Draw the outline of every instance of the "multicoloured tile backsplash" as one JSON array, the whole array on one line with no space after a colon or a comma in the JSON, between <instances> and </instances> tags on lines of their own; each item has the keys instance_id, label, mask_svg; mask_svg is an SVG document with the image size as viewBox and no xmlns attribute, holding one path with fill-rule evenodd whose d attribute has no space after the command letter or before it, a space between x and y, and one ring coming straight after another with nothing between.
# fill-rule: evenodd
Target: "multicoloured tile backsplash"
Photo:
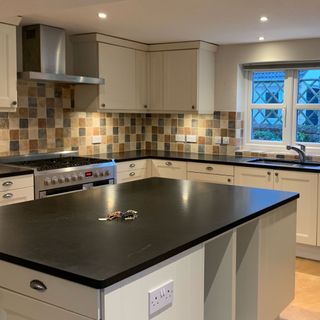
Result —
<instances>
[{"instance_id":1,"label":"multicoloured tile backsplash","mask_svg":"<svg viewBox=\"0 0 320 320\"><path fill-rule=\"evenodd\" d=\"M18 81L18 107L16 112L10 113L0 113L0 155L19 154L24 154L36 152L47 152L67 150L78 150L80 155L145 149L164 150L187 152L195 152L213 154L233 154L240 147L243 128L240 112L216 112L212 115L199 115L190 113L184 114L139 114L74 112L73 87L70 85L65 85L49 83L39 83L27 81ZM197 143L175 143L175 134L197 135ZM230 137L229 145L221 145L214 143L214 136ZM102 144L92 144L92 135L102 137Z\"/></svg>"}]
</instances>

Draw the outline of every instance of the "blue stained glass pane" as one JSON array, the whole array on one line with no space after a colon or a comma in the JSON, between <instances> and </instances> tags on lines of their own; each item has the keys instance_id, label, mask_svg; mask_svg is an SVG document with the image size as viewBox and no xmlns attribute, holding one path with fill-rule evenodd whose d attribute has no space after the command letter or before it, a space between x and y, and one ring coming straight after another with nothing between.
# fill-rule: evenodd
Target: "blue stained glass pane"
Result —
<instances>
[{"instance_id":1,"label":"blue stained glass pane","mask_svg":"<svg viewBox=\"0 0 320 320\"><path fill-rule=\"evenodd\" d=\"M297 120L296 127L297 125L296 134L296 141L299 142L320 143L320 110L300 109L297 112Z\"/></svg>"},{"instance_id":2,"label":"blue stained glass pane","mask_svg":"<svg viewBox=\"0 0 320 320\"><path fill-rule=\"evenodd\" d=\"M284 91L285 71L266 71L262 72L252 72L252 104L279 104L283 103L284 99Z\"/></svg>"},{"instance_id":3,"label":"blue stained glass pane","mask_svg":"<svg viewBox=\"0 0 320 320\"><path fill-rule=\"evenodd\" d=\"M269 141L282 141L282 133L283 129L282 116L282 109L252 109L251 117L252 121L251 138L252 140Z\"/></svg>"},{"instance_id":4,"label":"blue stained glass pane","mask_svg":"<svg viewBox=\"0 0 320 320\"><path fill-rule=\"evenodd\" d=\"M300 104L319 104L320 102L320 70L316 69L313 69L309 70L300 70L298 73L298 91L297 102Z\"/></svg>"}]
</instances>

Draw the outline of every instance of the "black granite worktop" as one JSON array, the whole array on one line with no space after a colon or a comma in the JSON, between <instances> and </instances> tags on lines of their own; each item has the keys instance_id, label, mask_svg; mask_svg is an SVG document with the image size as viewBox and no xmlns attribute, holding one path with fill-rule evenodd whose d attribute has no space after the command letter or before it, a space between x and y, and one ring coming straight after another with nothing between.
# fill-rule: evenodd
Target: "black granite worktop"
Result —
<instances>
[{"instance_id":1,"label":"black granite worktop","mask_svg":"<svg viewBox=\"0 0 320 320\"><path fill-rule=\"evenodd\" d=\"M33 170L29 168L25 168L16 166L1 164L0 165L0 178L5 178L9 177L22 175L29 174L33 174Z\"/></svg>"},{"instance_id":2,"label":"black granite worktop","mask_svg":"<svg viewBox=\"0 0 320 320\"><path fill-rule=\"evenodd\" d=\"M271 164L250 162L256 158L250 158L238 156L230 156L214 155L193 153L189 153L165 151L158 151L138 150L135 151L131 151L118 153L107 153L91 155L91 157L99 158L104 159L113 159L117 162L130 161L142 159L165 159L179 161L187 161L196 162L221 164L252 167L273 169L284 170L303 171L308 172L320 173L320 162L318 166L311 166L299 164L293 166L284 164L280 162ZM280 159L274 159L277 161Z\"/></svg>"},{"instance_id":3,"label":"black granite worktop","mask_svg":"<svg viewBox=\"0 0 320 320\"><path fill-rule=\"evenodd\" d=\"M292 193L179 180L153 178L119 185L110 185L101 188L13 205L0 207L0 259L95 288L104 288L218 235L299 197L297 193ZM98 219L115 210L126 210L129 209L138 210L139 218L128 222L111 221L99 221Z\"/></svg>"}]
</instances>

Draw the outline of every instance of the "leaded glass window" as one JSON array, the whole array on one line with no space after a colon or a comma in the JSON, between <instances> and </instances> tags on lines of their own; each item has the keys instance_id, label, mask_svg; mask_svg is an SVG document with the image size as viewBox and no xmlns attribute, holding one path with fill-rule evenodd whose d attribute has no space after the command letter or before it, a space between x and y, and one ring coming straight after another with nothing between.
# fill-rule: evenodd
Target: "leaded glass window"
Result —
<instances>
[{"instance_id":1,"label":"leaded glass window","mask_svg":"<svg viewBox=\"0 0 320 320\"><path fill-rule=\"evenodd\" d=\"M320 102L320 70L316 69L312 70L299 70L298 73L298 91L297 102L300 104L319 104Z\"/></svg>"}]
</instances>

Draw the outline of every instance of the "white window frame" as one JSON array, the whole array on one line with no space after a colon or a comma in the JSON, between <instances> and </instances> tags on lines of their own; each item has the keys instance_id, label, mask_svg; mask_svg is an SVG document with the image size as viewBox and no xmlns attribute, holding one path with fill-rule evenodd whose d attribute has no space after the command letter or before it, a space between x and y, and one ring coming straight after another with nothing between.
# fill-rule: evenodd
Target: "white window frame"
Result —
<instances>
[{"instance_id":1,"label":"white window frame","mask_svg":"<svg viewBox=\"0 0 320 320\"><path fill-rule=\"evenodd\" d=\"M302 144L306 145L306 147L314 153L320 153L320 143L301 142L297 142L296 139L296 129L297 131L296 123L297 119L296 114L297 116L297 110L301 109L306 110L304 109L311 110L319 110L320 112L320 104L299 104L298 101L298 74L299 70L303 70L304 68L300 68L294 72L293 81L294 84L293 89L293 93L292 114L293 114L292 119L292 144ZM316 70L316 69L320 70L320 68L305 68L307 70Z\"/></svg>"},{"instance_id":2,"label":"white window frame","mask_svg":"<svg viewBox=\"0 0 320 320\"><path fill-rule=\"evenodd\" d=\"M288 107L288 106L292 105L292 93L293 80L292 82L293 75L293 71L290 70L278 69L285 72L284 91L284 100L282 104L252 104L252 76L253 72L258 71L262 72L265 71L273 71L275 70L266 69L264 70L260 69L258 70L252 70L247 72L246 94L247 100L245 111L245 119L246 123L244 127L245 146L258 151L259 147L261 147L263 151L275 150L276 149L280 150L284 150L286 145L290 143L292 133L290 127L290 123L292 116L292 108ZM252 122L251 119L252 113L252 109L282 109L283 115L283 122L282 141L271 141L255 140L251 139Z\"/></svg>"}]
</instances>

